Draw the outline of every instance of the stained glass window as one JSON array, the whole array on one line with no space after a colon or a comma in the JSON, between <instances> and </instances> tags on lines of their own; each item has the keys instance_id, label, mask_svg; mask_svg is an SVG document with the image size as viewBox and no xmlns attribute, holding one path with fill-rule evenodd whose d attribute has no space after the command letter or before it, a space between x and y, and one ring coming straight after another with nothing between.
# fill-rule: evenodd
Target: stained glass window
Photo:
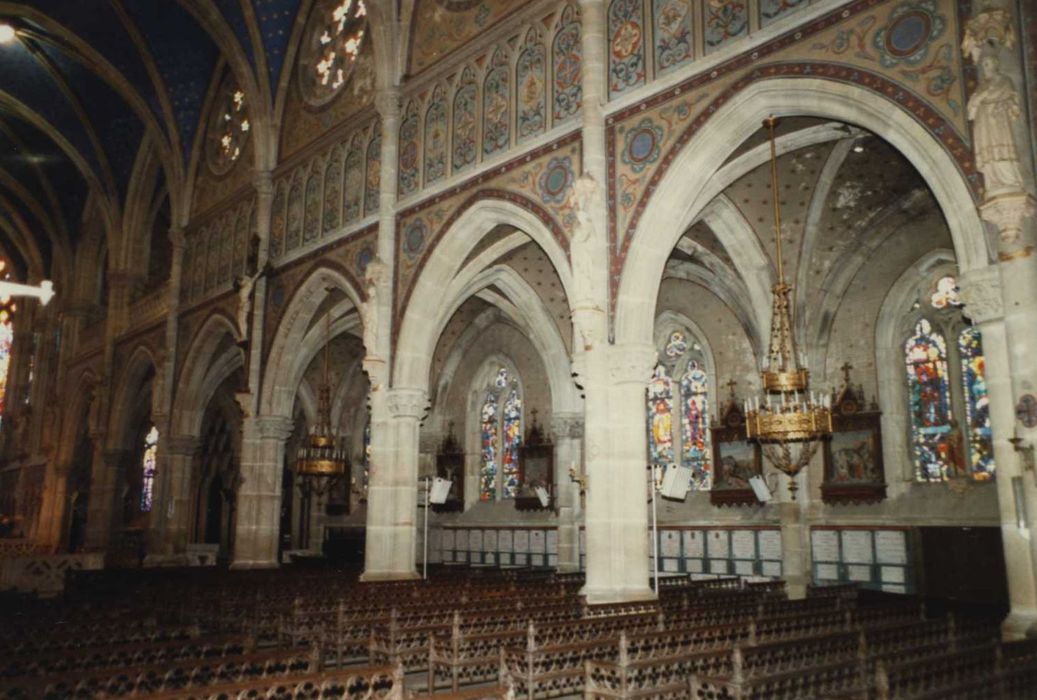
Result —
<instances>
[{"instance_id":1,"label":"stained glass window","mask_svg":"<svg viewBox=\"0 0 1037 700\"><path fill-rule=\"evenodd\" d=\"M503 408L503 434L502 464L503 498L511 498L515 497L519 484L518 478L519 456L519 451L522 441L521 420L522 402L517 389L513 387Z\"/></svg>"},{"instance_id":2,"label":"stained glass window","mask_svg":"<svg viewBox=\"0 0 1037 700\"><path fill-rule=\"evenodd\" d=\"M316 105L325 104L336 96L351 76L358 60L367 30L367 17L366 6L363 0L326 0L316 6L310 21L303 50L303 58L300 62L301 80L304 94L310 103Z\"/></svg>"},{"instance_id":3,"label":"stained glass window","mask_svg":"<svg viewBox=\"0 0 1037 700\"><path fill-rule=\"evenodd\" d=\"M916 323L913 335L904 343L916 478L922 481L943 481L953 474L959 451L952 429L953 424L947 373L947 351L944 336L933 329L930 322L923 318Z\"/></svg>"},{"instance_id":4,"label":"stained glass window","mask_svg":"<svg viewBox=\"0 0 1037 700\"><path fill-rule=\"evenodd\" d=\"M981 334L977 328L971 327L963 329L958 338L958 349L961 363L963 391L967 423L966 429L968 448L967 469L976 480L986 480L992 478L995 468L993 453L989 408L989 403L985 381L985 366L983 354Z\"/></svg>"},{"instance_id":5,"label":"stained glass window","mask_svg":"<svg viewBox=\"0 0 1037 700\"><path fill-rule=\"evenodd\" d=\"M369 416L364 428L362 439L363 454L362 459L362 478L361 489L362 497L366 498L368 491L370 474L371 454L371 425Z\"/></svg>"},{"instance_id":6,"label":"stained glass window","mask_svg":"<svg viewBox=\"0 0 1037 700\"><path fill-rule=\"evenodd\" d=\"M936 282L935 288L930 297L930 302L933 307L937 309L943 309L952 307L959 308L964 306L959 296L959 288L955 277L950 275L945 275Z\"/></svg>"},{"instance_id":7,"label":"stained glass window","mask_svg":"<svg viewBox=\"0 0 1037 700\"><path fill-rule=\"evenodd\" d=\"M157 449L159 434L156 427L153 425L145 437L143 454L141 463L142 467L142 482L140 502L140 511L145 512L150 512L153 505L153 492L157 461Z\"/></svg>"},{"instance_id":8,"label":"stained glass window","mask_svg":"<svg viewBox=\"0 0 1037 700\"><path fill-rule=\"evenodd\" d=\"M0 298L0 422L2 420L6 407L8 377L13 341L13 321L12 316L16 309L16 303L9 297ZM0 279L10 279L10 274L7 262L0 258Z\"/></svg>"},{"instance_id":9,"label":"stained glass window","mask_svg":"<svg viewBox=\"0 0 1037 700\"><path fill-rule=\"evenodd\" d=\"M695 360L690 360L680 383L682 454L682 463L692 468L693 489L708 490L712 485L712 471L708 451L709 418L708 411L708 376Z\"/></svg>"},{"instance_id":10,"label":"stained glass window","mask_svg":"<svg viewBox=\"0 0 1037 700\"><path fill-rule=\"evenodd\" d=\"M713 475L711 455L709 401L709 381L702 352L702 346L682 330L673 330L661 348L661 359L649 384L647 395L648 458L650 463L662 466L678 462L692 471L691 489L696 490L708 490L712 488ZM670 377L671 369L675 378Z\"/></svg>"},{"instance_id":11,"label":"stained glass window","mask_svg":"<svg viewBox=\"0 0 1037 700\"><path fill-rule=\"evenodd\" d=\"M15 338L15 333L10 320L10 313L16 307L8 303L0 306L0 420L4 419L3 415L7 410L7 371L10 366L10 349L11 343Z\"/></svg>"},{"instance_id":12,"label":"stained glass window","mask_svg":"<svg viewBox=\"0 0 1037 700\"><path fill-rule=\"evenodd\" d=\"M480 494L480 500L485 501L494 500L496 490L498 437L499 433L498 427L499 421L497 397L495 393L489 391L482 406L481 413L481 443Z\"/></svg>"},{"instance_id":13,"label":"stained glass window","mask_svg":"<svg viewBox=\"0 0 1037 700\"><path fill-rule=\"evenodd\" d=\"M209 120L207 153L208 163L213 172L218 175L226 174L241 155L251 128L246 102L245 94L228 74L221 85L215 102L215 106Z\"/></svg>"},{"instance_id":14,"label":"stained glass window","mask_svg":"<svg viewBox=\"0 0 1037 700\"><path fill-rule=\"evenodd\" d=\"M494 501L498 496L498 474L500 477L500 496L504 498L515 498L519 487L519 452L523 438L522 423L523 403L519 386L506 368L500 367L492 377L480 410L480 439L481 451L479 492L481 501Z\"/></svg>"},{"instance_id":15,"label":"stained glass window","mask_svg":"<svg viewBox=\"0 0 1037 700\"><path fill-rule=\"evenodd\" d=\"M647 414L649 438L649 462L655 465L667 465L674 461L672 422L673 397L672 382L667 375L665 367L658 365L648 386L648 409Z\"/></svg>"}]
</instances>

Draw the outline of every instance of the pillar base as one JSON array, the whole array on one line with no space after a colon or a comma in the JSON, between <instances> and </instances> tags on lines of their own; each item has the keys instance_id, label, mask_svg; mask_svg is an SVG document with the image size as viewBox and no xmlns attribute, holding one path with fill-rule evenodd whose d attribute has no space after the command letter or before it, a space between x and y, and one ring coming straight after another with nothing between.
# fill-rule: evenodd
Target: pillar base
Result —
<instances>
[{"instance_id":1,"label":"pillar base","mask_svg":"<svg viewBox=\"0 0 1037 700\"><path fill-rule=\"evenodd\" d=\"M280 566L277 561L259 560L235 560L229 565L229 569L234 570L267 569L274 569Z\"/></svg>"},{"instance_id":2,"label":"pillar base","mask_svg":"<svg viewBox=\"0 0 1037 700\"><path fill-rule=\"evenodd\" d=\"M191 566L185 554L173 554L157 553L155 554L146 554L142 565L146 568L175 567L182 567Z\"/></svg>"},{"instance_id":3,"label":"pillar base","mask_svg":"<svg viewBox=\"0 0 1037 700\"><path fill-rule=\"evenodd\" d=\"M1014 611L1010 612L1001 625L1002 637L1004 641L1011 641L1032 638L1037 638L1037 612L1032 611Z\"/></svg>"},{"instance_id":4,"label":"pillar base","mask_svg":"<svg viewBox=\"0 0 1037 700\"><path fill-rule=\"evenodd\" d=\"M364 571L359 578L359 582L377 582L421 579L421 576L414 570L402 572L382 571Z\"/></svg>"},{"instance_id":5,"label":"pillar base","mask_svg":"<svg viewBox=\"0 0 1037 700\"><path fill-rule=\"evenodd\" d=\"M617 603L648 601L657 600L656 592L647 585L643 587L621 588L591 588L585 587L581 589L580 594L588 605L595 605Z\"/></svg>"}]
</instances>

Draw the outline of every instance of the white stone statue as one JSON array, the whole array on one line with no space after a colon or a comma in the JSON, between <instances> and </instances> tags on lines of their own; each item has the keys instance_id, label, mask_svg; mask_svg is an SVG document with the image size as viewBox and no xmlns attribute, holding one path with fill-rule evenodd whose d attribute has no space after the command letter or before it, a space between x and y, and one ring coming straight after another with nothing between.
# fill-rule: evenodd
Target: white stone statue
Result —
<instances>
[{"instance_id":1,"label":"white stone statue","mask_svg":"<svg viewBox=\"0 0 1037 700\"><path fill-rule=\"evenodd\" d=\"M1013 123L1020 117L1021 111L1018 93L1010 78L1001 73L999 59L989 51L980 58L980 65L983 78L978 89L969 100L967 107L967 117L973 124L973 144L977 169L983 174L987 200L999 193L1017 193L1025 190L1018 151L1013 132Z\"/></svg>"},{"instance_id":2,"label":"white stone statue","mask_svg":"<svg viewBox=\"0 0 1037 700\"><path fill-rule=\"evenodd\" d=\"M367 357L376 357L378 352L378 307L379 289L387 273L387 265L376 255L368 264L365 270L364 281L366 296L366 301L362 302L359 309L362 322L363 341Z\"/></svg>"},{"instance_id":3,"label":"white stone statue","mask_svg":"<svg viewBox=\"0 0 1037 700\"><path fill-rule=\"evenodd\" d=\"M604 311L595 304L596 297L595 290L604 280L600 279L604 263L596 263L602 251L602 243L597 235L595 215L604 212L603 190L591 174L585 173L577 178L573 186L577 221L570 242L570 255L573 274L575 304L573 323L585 350L590 350L604 340L603 326Z\"/></svg>"}]
</instances>

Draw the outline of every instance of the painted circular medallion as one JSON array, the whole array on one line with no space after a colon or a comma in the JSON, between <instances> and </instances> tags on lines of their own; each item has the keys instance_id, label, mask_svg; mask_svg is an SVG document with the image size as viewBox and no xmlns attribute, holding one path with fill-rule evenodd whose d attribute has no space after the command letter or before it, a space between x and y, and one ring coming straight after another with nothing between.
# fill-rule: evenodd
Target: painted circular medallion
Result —
<instances>
[{"instance_id":1,"label":"painted circular medallion","mask_svg":"<svg viewBox=\"0 0 1037 700\"><path fill-rule=\"evenodd\" d=\"M423 249L427 235L427 228L425 222L421 219L417 219L408 226L404 234L403 249L412 258L417 256Z\"/></svg>"},{"instance_id":2,"label":"painted circular medallion","mask_svg":"<svg viewBox=\"0 0 1037 700\"><path fill-rule=\"evenodd\" d=\"M920 50L929 40L932 29L932 18L928 13L920 10L915 10L904 13L889 26L885 38L885 49L891 55L900 58L911 56Z\"/></svg>"}]
</instances>

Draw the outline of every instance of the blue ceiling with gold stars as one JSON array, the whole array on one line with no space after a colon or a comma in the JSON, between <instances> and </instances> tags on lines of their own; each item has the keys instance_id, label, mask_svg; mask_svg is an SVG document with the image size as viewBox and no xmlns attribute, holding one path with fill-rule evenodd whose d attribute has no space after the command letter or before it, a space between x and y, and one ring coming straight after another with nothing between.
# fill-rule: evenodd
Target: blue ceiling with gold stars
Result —
<instances>
[{"instance_id":1,"label":"blue ceiling with gold stars","mask_svg":"<svg viewBox=\"0 0 1037 700\"><path fill-rule=\"evenodd\" d=\"M15 39L0 44L0 246L13 258L20 258L10 227L32 228L39 256L49 261L56 247L73 248L88 193L95 192L117 208L123 207L135 163L146 134L182 174L188 171L195 144L201 136L205 98L223 65L247 66L253 84L269 86L268 94L276 94L301 0L21 0L0 5L0 24L14 28Z\"/></svg>"}]
</instances>

